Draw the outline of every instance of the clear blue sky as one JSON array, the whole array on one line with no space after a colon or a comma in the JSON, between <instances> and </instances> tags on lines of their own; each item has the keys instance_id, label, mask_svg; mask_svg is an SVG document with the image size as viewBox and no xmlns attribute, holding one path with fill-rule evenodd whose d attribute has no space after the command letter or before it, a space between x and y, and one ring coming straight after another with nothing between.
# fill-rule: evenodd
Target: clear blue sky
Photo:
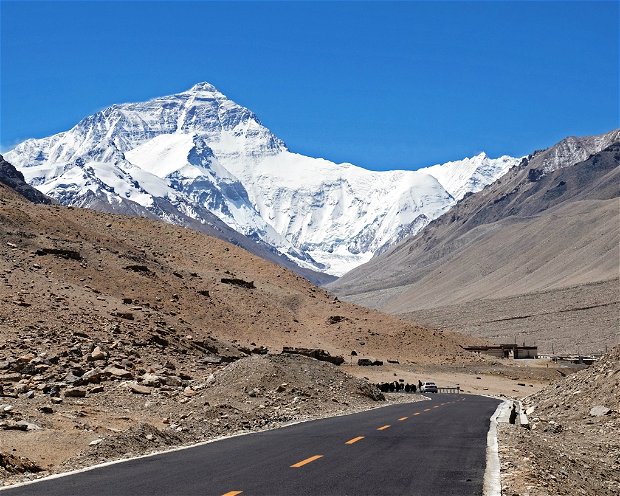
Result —
<instances>
[{"instance_id":1,"label":"clear blue sky","mask_svg":"<svg viewBox=\"0 0 620 496\"><path fill-rule=\"evenodd\" d=\"M619 2L307 2L133 2L14 2L1 0L1 122L0 141L3 151L28 137L42 137L68 129L85 116L113 103L143 100L184 90L201 81L209 81L232 99L254 111L264 123L294 151L376 169L413 168L472 155L484 150L492 156L503 154L521 155L550 145L567 135L597 134L619 126Z\"/></svg>"}]
</instances>

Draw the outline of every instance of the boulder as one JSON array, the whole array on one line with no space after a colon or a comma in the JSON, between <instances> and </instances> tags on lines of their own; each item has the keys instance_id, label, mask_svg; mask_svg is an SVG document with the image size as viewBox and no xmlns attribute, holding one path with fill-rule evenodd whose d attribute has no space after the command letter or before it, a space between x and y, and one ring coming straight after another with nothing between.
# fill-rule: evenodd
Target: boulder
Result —
<instances>
[{"instance_id":1,"label":"boulder","mask_svg":"<svg viewBox=\"0 0 620 496\"><path fill-rule=\"evenodd\" d=\"M198 394L198 392L188 386L184 389L183 394L186 397L192 397Z\"/></svg>"},{"instance_id":2,"label":"boulder","mask_svg":"<svg viewBox=\"0 0 620 496\"><path fill-rule=\"evenodd\" d=\"M133 377L131 372L121 368L113 366L107 366L103 371L104 374L119 378L126 379Z\"/></svg>"},{"instance_id":3,"label":"boulder","mask_svg":"<svg viewBox=\"0 0 620 496\"><path fill-rule=\"evenodd\" d=\"M90 355L91 360L95 361L98 360L103 360L106 358L106 354L98 345L92 352Z\"/></svg>"},{"instance_id":4,"label":"boulder","mask_svg":"<svg viewBox=\"0 0 620 496\"><path fill-rule=\"evenodd\" d=\"M94 368L84 373L84 374L81 379L85 382L88 382L95 383L99 382L101 378L102 372L99 368Z\"/></svg>"},{"instance_id":5,"label":"boulder","mask_svg":"<svg viewBox=\"0 0 620 496\"><path fill-rule=\"evenodd\" d=\"M85 397L87 392L85 389L78 387L68 387L64 392L64 396L67 397L76 397L80 398Z\"/></svg>"},{"instance_id":6,"label":"boulder","mask_svg":"<svg viewBox=\"0 0 620 496\"><path fill-rule=\"evenodd\" d=\"M137 384L133 383L135 384L130 384L130 390L134 393L147 395L152 393L152 389L149 387Z\"/></svg>"},{"instance_id":7,"label":"boulder","mask_svg":"<svg viewBox=\"0 0 620 496\"><path fill-rule=\"evenodd\" d=\"M155 374L147 373L145 373L145 374L141 376L142 383L144 386L153 387L158 387L161 385L162 379L161 377Z\"/></svg>"},{"instance_id":8,"label":"boulder","mask_svg":"<svg viewBox=\"0 0 620 496\"><path fill-rule=\"evenodd\" d=\"M595 417L607 415L611 413L611 409L607 407L601 405L597 405L597 406L592 407L590 411L590 416L595 416Z\"/></svg>"},{"instance_id":9,"label":"boulder","mask_svg":"<svg viewBox=\"0 0 620 496\"><path fill-rule=\"evenodd\" d=\"M178 387L182 385L182 382L180 378L175 376L166 376L162 378L163 383L167 386L174 387Z\"/></svg>"},{"instance_id":10,"label":"boulder","mask_svg":"<svg viewBox=\"0 0 620 496\"><path fill-rule=\"evenodd\" d=\"M290 347L284 346L282 352L284 354L298 354L313 358L322 361L326 361L335 365L341 365L344 361L344 357L340 356L331 356L330 353L322 349L314 348L300 348Z\"/></svg>"}]
</instances>

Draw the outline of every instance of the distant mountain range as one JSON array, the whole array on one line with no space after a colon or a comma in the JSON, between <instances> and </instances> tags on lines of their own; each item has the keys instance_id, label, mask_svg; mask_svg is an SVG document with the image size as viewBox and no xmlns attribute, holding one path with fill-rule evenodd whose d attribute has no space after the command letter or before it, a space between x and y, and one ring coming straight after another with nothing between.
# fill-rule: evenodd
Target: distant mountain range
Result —
<instances>
[{"instance_id":1,"label":"distant mountain range","mask_svg":"<svg viewBox=\"0 0 620 496\"><path fill-rule=\"evenodd\" d=\"M479 191L501 177L522 159L507 156L492 159L484 154L415 171L374 172L348 164L336 164L327 160L303 156L289 151L283 142L266 128L251 111L233 102L208 83L200 83L181 93L140 103L114 105L85 118L70 130L46 138L26 140L4 156L17 167L29 184L63 204L149 217L205 231L293 269L319 284L334 278L321 273L340 276L405 238L414 234L452 207L468 193Z\"/></svg>"},{"instance_id":2,"label":"distant mountain range","mask_svg":"<svg viewBox=\"0 0 620 496\"><path fill-rule=\"evenodd\" d=\"M419 232L331 284L327 287L342 297L366 306L409 317L423 324L436 327L449 327L511 343L517 334L544 347L546 351L567 351L604 350L607 345L618 344L618 327L620 256L620 129L599 136L565 139L551 148L533 153L495 182L475 194L467 195L455 206Z\"/></svg>"}]
</instances>

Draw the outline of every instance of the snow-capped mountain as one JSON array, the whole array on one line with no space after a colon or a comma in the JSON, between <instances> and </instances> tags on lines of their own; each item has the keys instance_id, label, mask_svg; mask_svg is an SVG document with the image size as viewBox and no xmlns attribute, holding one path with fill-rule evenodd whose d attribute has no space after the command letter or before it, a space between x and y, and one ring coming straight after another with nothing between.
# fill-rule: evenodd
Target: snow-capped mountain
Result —
<instances>
[{"instance_id":1,"label":"snow-capped mountain","mask_svg":"<svg viewBox=\"0 0 620 496\"><path fill-rule=\"evenodd\" d=\"M209 223L203 212L208 211L240 233L269 245L302 267L339 276L408 235L414 234L447 210L468 192L481 190L521 160L513 157L488 158L485 154L416 171L371 171L349 164L338 164L293 153L261 123L251 111L233 102L208 83L201 83L184 92L139 103L114 105L85 118L70 130L47 138L26 140L4 156L22 172L29 183L65 204L99 208L106 202L117 209L135 213L142 209L169 222L183 223L186 218Z\"/></svg>"}]
</instances>

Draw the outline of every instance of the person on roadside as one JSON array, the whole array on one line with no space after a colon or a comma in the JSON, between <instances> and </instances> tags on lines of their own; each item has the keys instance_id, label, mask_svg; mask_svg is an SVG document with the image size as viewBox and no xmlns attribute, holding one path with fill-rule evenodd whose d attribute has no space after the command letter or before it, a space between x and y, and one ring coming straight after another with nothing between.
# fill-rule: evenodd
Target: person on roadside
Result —
<instances>
[{"instance_id":1,"label":"person on roadside","mask_svg":"<svg viewBox=\"0 0 620 496\"><path fill-rule=\"evenodd\" d=\"M517 414L516 409L516 405L513 401L512 411L511 409L509 420L510 425L511 424L515 424L516 422Z\"/></svg>"}]
</instances>

